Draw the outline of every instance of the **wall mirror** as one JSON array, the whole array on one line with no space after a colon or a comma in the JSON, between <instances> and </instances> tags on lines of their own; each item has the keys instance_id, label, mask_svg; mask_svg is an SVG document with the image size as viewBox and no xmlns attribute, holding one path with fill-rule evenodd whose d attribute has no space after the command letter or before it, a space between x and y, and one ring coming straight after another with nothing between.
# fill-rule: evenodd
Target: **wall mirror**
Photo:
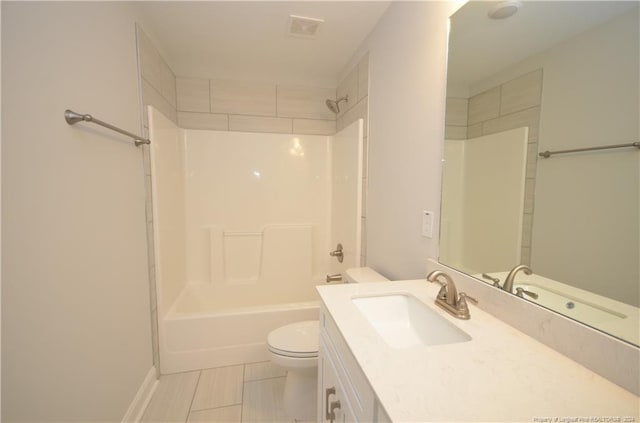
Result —
<instances>
[{"instance_id":1,"label":"wall mirror","mask_svg":"<svg viewBox=\"0 0 640 423\"><path fill-rule=\"evenodd\" d=\"M639 11L637 2L595 1L548 1L500 2L470 1L452 16L449 46L447 98L439 261L502 289L509 270L524 263L533 273L518 272L510 292L631 343L640 346L640 229L639 66ZM539 154L549 151L547 159Z\"/></svg>"}]
</instances>

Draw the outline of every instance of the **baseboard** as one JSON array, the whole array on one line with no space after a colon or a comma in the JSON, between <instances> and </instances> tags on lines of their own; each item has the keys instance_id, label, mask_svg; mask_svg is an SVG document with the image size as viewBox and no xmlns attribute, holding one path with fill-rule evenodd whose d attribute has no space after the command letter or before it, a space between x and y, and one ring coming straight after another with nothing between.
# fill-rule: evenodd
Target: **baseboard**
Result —
<instances>
[{"instance_id":1,"label":"baseboard","mask_svg":"<svg viewBox=\"0 0 640 423\"><path fill-rule=\"evenodd\" d=\"M156 368L152 366L132 401L122 420L122 423L136 423L140 421L144 412L154 393L158 384L158 381L156 377Z\"/></svg>"}]
</instances>

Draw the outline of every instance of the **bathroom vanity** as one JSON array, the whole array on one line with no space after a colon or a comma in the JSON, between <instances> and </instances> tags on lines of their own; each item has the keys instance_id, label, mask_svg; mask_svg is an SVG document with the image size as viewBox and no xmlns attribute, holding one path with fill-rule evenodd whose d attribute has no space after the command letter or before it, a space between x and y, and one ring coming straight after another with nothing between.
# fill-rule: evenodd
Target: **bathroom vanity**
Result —
<instances>
[{"instance_id":1,"label":"bathroom vanity","mask_svg":"<svg viewBox=\"0 0 640 423\"><path fill-rule=\"evenodd\" d=\"M418 280L317 287L321 298L318 409L318 421L330 422L485 421L542 421L546 418L555 419L584 418L576 421L639 421L640 398L616 385L478 308L470 304L471 319L465 320L455 319L433 303L440 287L422 280ZM391 322L385 327L385 319L408 319L406 323L419 333L413 340L403 336L403 329ZM456 330L468 336L447 337ZM434 336L428 332L437 325L439 333ZM362 299L374 298L362 307ZM425 326L424 319L435 319Z\"/></svg>"}]
</instances>

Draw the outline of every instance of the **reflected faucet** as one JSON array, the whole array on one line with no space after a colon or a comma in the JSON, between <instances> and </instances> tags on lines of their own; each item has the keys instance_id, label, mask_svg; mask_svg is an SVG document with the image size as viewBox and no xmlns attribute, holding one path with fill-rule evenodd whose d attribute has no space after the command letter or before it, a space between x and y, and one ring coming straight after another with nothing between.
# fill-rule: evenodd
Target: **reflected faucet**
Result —
<instances>
[{"instance_id":1,"label":"reflected faucet","mask_svg":"<svg viewBox=\"0 0 640 423\"><path fill-rule=\"evenodd\" d=\"M530 275L534 272L526 265L522 264L521 265L515 266L508 274L506 278L502 287L503 290L512 293L513 289L513 285L516 275L519 271L523 271L526 275Z\"/></svg>"},{"instance_id":2,"label":"reflected faucet","mask_svg":"<svg viewBox=\"0 0 640 423\"><path fill-rule=\"evenodd\" d=\"M500 286L500 282L499 278L495 278L486 273L482 273L482 278L490 280L493 282L493 286L496 287L501 288Z\"/></svg>"},{"instance_id":3,"label":"reflected faucet","mask_svg":"<svg viewBox=\"0 0 640 423\"><path fill-rule=\"evenodd\" d=\"M538 299L540 297L537 293L530 291L523 289L525 288L520 287L516 287L516 296L523 298L524 298L524 294L534 299Z\"/></svg>"}]
</instances>

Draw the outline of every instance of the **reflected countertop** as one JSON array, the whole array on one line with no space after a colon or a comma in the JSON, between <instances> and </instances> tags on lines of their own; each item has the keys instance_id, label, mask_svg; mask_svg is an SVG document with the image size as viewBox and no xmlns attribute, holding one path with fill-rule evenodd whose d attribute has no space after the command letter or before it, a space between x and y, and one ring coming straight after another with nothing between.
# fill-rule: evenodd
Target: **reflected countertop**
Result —
<instances>
[{"instance_id":1,"label":"reflected countertop","mask_svg":"<svg viewBox=\"0 0 640 423\"><path fill-rule=\"evenodd\" d=\"M450 316L433 303L440 286L421 280L352 284L317 287L323 304L331 315L380 402L391 419L396 422L421 421L542 421L546 418L558 421L638 421L640 416L640 398L472 305L470 320L459 320ZM417 346L406 348L393 348L387 345L350 300L355 297L409 293L471 336L472 341L436 346Z\"/></svg>"},{"instance_id":2,"label":"reflected countertop","mask_svg":"<svg viewBox=\"0 0 640 423\"><path fill-rule=\"evenodd\" d=\"M523 298L533 302L607 333L640 346L640 308L564 283L534 273L530 275L519 273L513 287L522 287L541 296L536 299L528 297ZM504 281L509 271L502 272L492 272L488 275ZM472 275L483 282L492 284L480 274ZM569 308L568 303L572 303Z\"/></svg>"}]
</instances>

